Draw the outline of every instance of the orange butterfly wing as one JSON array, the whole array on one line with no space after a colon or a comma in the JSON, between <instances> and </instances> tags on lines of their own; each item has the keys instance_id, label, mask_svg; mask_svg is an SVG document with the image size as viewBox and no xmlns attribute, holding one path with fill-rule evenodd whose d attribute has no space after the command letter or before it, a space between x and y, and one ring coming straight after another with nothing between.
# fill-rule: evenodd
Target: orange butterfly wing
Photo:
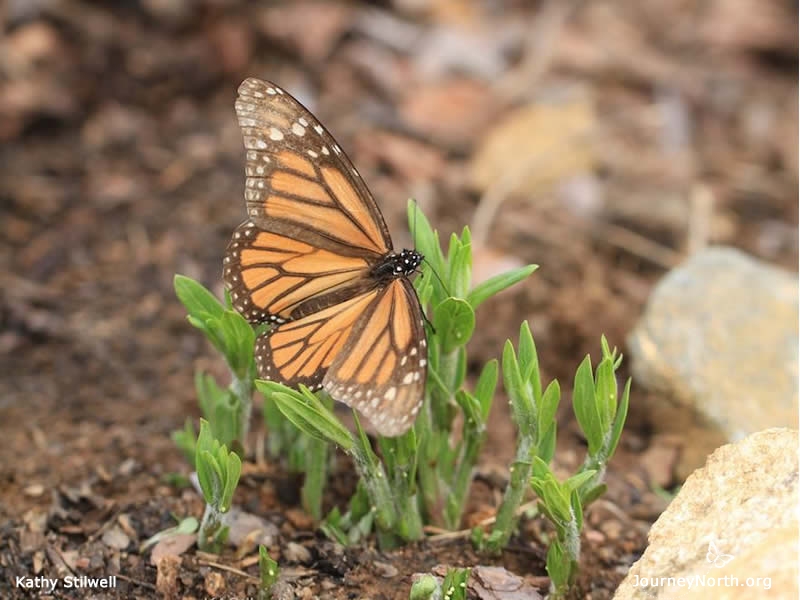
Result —
<instances>
[{"instance_id":1,"label":"orange butterfly wing","mask_svg":"<svg viewBox=\"0 0 800 600\"><path fill-rule=\"evenodd\" d=\"M369 309L354 326L353 330L342 351L336 355L323 380L323 387L336 399L356 409L367 417L381 435L394 436L403 434L412 424L422 404L427 372L427 346L421 308L411 282L404 277L393 280L370 305Z\"/></svg>"},{"instance_id":2,"label":"orange butterfly wing","mask_svg":"<svg viewBox=\"0 0 800 600\"><path fill-rule=\"evenodd\" d=\"M224 260L223 278L230 293L233 306L252 323L272 322L279 323L305 316L375 286L367 277L370 265L365 258L342 256L328 250L276 233L263 231L247 220L235 230Z\"/></svg>"},{"instance_id":3,"label":"orange butterfly wing","mask_svg":"<svg viewBox=\"0 0 800 600\"><path fill-rule=\"evenodd\" d=\"M394 255L388 230L373 197L340 147L313 115L278 86L252 78L241 83L236 109L246 148L246 201L249 220L237 227L225 256L223 277L235 308L254 324L270 322L274 327L257 338L255 352L260 377L295 386L301 383L314 389L325 388L333 397L361 411L382 435L399 435L407 431L421 406L427 371L427 351L421 306L408 277L422 258L412 251Z\"/></svg>"},{"instance_id":4,"label":"orange butterfly wing","mask_svg":"<svg viewBox=\"0 0 800 600\"><path fill-rule=\"evenodd\" d=\"M334 139L312 114L278 86L249 77L240 86L235 106L246 149L246 173L245 194L248 218L265 231L282 233L317 246L330 248L343 255L369 256L373 262L392 250L390 235L375 201L358 173Z\"/></svg>"}]
</instances>

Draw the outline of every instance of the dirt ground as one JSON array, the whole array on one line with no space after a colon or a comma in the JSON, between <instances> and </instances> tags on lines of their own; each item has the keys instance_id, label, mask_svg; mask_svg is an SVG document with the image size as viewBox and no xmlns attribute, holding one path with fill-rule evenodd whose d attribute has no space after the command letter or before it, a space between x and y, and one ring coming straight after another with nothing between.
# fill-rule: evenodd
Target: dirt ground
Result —
<instances>
[{"instance_id":1,"label":"dirt ground","mask_svg":"<svg viewBox=\"0 0 800 600\"><path fill-rule=\"evenodd\" d=\"M482 306L470 352L471 372L502 351L502 343L529 319L547 379L557 377L564 392L556 467L565 473L581 462L585 445L568 409L572 374L586 352L598 357L601 333L622 350L654 283L688 254L709 243L730 244L786 269L797 270L798 175L797 4L784 1L617 0L613 2L402 0L361 3L221 0L128 0L121 2L40 0L8 3L0 10L0 555L0 597L42 597L14 586L15 576L118 575L117 587L92 598L156 598L156 569L137 546L178 517L203 513L196 493L168 484L166 475L190 471L169 435L198 410L193 388L194 370L206 369L224 380L225 368L198 332L190 327L171 287L175 272L194 277L221 295L221 258L232 230L244 217L242 144L233 109L236 87L247 75L275 80L307 103L348 152L377 198L398 247L408 247L405 200L413 196L442 234L473 226L477 277L486 277L516 264L537 263L541 268L527 282ZM412 575L440 566L502 565L545 594L543 523L524 519L509 548L497 560L475 554L466 535L433 538L389 554L368 545L343 550L327 540L298 508L298 481L279 464L248 463L235 504L274 523L279 534L270 550L286 573L286 598L407 598ZM646 544L647 530L668 502L659 490L672 488L670 441L654 438L636 400L647 392L634 384L629 423L608 474L609 494L589 508L576 598L608 599ZM177 598L254 598L257 570L254 551L208 556L191 549L176 566L173 585ZM503 397L499 397L464 524L493 512L501 496L515 437ZM541 132L487 142L514 110L529 105ZM326 509L345 503L355 479L342 459L326 497ZM51 598L88 598L88 592L58 590ZM264 435L256 414L253 436Z\"/></svg>"}]
</instances>

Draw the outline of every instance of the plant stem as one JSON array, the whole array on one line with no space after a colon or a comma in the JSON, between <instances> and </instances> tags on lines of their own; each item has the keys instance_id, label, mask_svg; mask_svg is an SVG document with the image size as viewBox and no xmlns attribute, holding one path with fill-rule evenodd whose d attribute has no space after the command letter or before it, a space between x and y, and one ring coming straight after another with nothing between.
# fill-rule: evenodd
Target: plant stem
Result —
<instances>
[{"instance_id":1,"label":"plant stem","mask_svg":"<svg viewBox=\"0 0 800 600\"><path fill-rule=\"evenodd\" d=\"M198 532L198 548L203 551L207 552L218 553L221 549L221 538L223 538L223 515L213 504L207 503L206 504L203 516Z\"/></svg>"},{"instance_id":2,"label":"plant stem","mask_svg":"<svg viewBox=\"0 0 800 600\"><path fill-rule=\"evenodd\" d=\"M250 425L252 409L253 377L248 375L244 380L238 377L235 371L231 370L231 383L229 388L234 395L238 398L241 407L240 418L238 433L238 439L241 444L245 453L247 449L247 439Z\"/></svg>"},{"instance_id":3,"label":"plant stem","mask_svg":"<svg viewBox=\"0 0 800 600\"><path fill-rule=\"evenodd\" d=\"M311 437L307 443L307 451L305 463L305 478L301 492L302 506L316 521L322 518L322 495L326 480L328 455L328 443Z\"/></svg>"},{"instance_id":4,"label":"plant stem","mask_svg":"<svg viewBox=\"0 0 800 600\"><path fill-rule=\"evenodd\" d=\"M512 464L509 483L505 491L503 501L497 515L496 521L487 545L490 552L497 553L506 546L511 535L516 521L516 512L528 487L532 469L532 458L531 453L534 447L532 437L522 435L519 442L515 460Z\"/></svg>"},{"instance_id":5,"label":"plant stem","mask_svg":"<svg viewBox=\"0 0 800 600\"><path fill-rule=\"evenodd\" d=\"M446 529L458 529L472 479L473 469L484 440L484 434L471 429L465 437L464 445L456 467L456 473L453 479L454 483L451 492L445 511Z\"/></svg>"}]
</instances>

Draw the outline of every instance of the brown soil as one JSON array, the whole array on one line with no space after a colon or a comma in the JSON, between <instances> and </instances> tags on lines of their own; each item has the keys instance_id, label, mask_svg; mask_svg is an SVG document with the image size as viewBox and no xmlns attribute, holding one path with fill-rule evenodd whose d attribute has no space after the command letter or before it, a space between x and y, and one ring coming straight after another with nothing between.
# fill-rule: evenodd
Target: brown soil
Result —
<instances>
[{"instance_id":1,"label":"brown soil","mask_svg":"<svg viewBox=\"0 0 800 600\"><path fill-rule=\"evenodd\" d=\"M471 372L502 349L524 318L530 321L547 378L558 377L564 390L556 467L562 475L581 462L585 445L569 411L570 377L586 352L598 356L601 333L622 349L654 283L698 242L731 244L790 270L797 265L797 6L786 1L723 3L699 12L700 3L580 3L567 15L561 2L505 2L503 11L471 2L251 3L240 0L143 0L113 4L86 1L10 3L0 24L0 349L0 597L35 597L14 585L16 576L118 575L118 586L93 598L152 598L167 589L184 598L244 598L256 594L256 552L231 549L216 558L189 549L162 579L138 544L183 516L203 513L196 493L166 483L165 475L190 471L168 436L198 411L191 378L197 368L225 377L222 362L189 324L171 289L175 272L193 276L221 294L221 258L232 229L243 219L243 150L232 107L237 85L246 76L267 77L301 95L345 147L376 195L398 246L407 246L403 217L406 197L415 196L435 226L448 235L470 221L482 194L469 187L466 163L499 116L560 81L583 84L594 96L601 150L590 172L601 200L588 208L564 208L550 186L533 195L510 197L498 210L484 247L476 248L476 265L491 275L499 261L541 264L530 281L482 306L470 355ZM284 570L283 598L407 598L413 573L429 572L436 566L502 565L545 594L543 522L525 519L501 558L476 555L466 536L434 537L396 552L381 552L370 545L343 549L328 541L298 509L298 481L279 464L248 463L234 502L273 523L280 533L270 551ZM676 485L669 476L670 441L652 438L636 401L646 391L634 387L629 424L608 473L609 493L588 510L577 598L608 598L645 547L647 530L667 503L654 489ZM498 398L465 523L493 513L501 496L515 437L503 397ZM326 508L345 504L355 480L343 459L326 496ZM486 47L471 53L431 32L481 37ZM51 598L84 598L90 593L60 589ZM408 42L399 32L427 34ZM254 441L264 430L254 415ZM309 552L286 552L293 541Z\"/></svg>"}]
</instances>

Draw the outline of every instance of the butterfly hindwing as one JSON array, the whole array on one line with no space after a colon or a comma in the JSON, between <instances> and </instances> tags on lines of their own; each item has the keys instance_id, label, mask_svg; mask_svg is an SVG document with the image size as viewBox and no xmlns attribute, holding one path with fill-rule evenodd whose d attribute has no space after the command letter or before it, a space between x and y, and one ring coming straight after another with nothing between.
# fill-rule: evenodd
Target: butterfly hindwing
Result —
<instances>
[{"instance_id":1,"label":"butterfly hindwing","mask_svg":"<svg viewBox=\"0 0 800 600\"><path fill-rule=\"evenodd\" d=\"M246 173L245 196L249 219L265 231L276 231L316 245L322 241L328 246L337 245L339 253L377 258L392 250L392 245L388 230L373 197L350 161L333 138L309 111L278 86L250 77L240 84L236 110L246 149Z\"/></svg>"},{"instance_id":2,"label":"butterfly hindwing","mask_svg":"<svg viewBox=\"0 0 800 600\"><path fill-rule=\"evenodd\" d=\"M259 376L265 379L276 381L295 387L300 383L312 389L319 389L330 365L346 346L356 322L376 298L379 292L374 290L326 308L300 319L277 326L259 336L256 341L255 355Z\"/></svg>"},{"instance_id":3,"label":"butterfly hindwing","mask_svg":"<svg viewBox=\"0 0 800 600\"><path fill-rule=\"evenodd\" d=\"M323 387L336 399L354 408L366 416L381 435L394 436L404 433L413 422L422 404L427 372L427 348L421 306L411 283L407 278L397 278L386 286L355 325L342 351L336 356L323 380Z\"/></svg>"}]
</instances>

